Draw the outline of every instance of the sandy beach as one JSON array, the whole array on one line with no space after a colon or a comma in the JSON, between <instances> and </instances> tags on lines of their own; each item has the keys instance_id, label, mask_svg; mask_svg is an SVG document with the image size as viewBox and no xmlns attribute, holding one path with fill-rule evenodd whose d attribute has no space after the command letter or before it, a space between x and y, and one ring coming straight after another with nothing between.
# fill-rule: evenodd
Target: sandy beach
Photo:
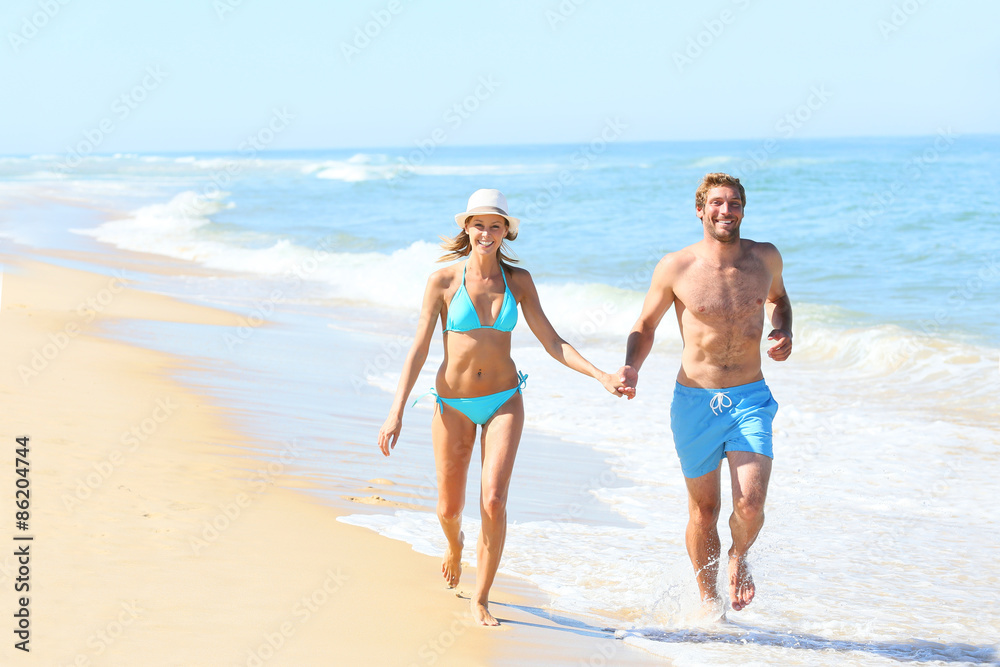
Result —
<instances>
[{"instance_id":1,"label":"sandy beach","mask_svg":"<svg viewBox=\"0 0 1000 667\"><path fill-rule=\"evenodd\" d=\"M970 38L969 16L982 26L1000 17L1000 2L857 1L836 6L792 2L608 3L561 0L516 3L128 1L13 0L5 3L4 138L0 152L0 503L1 666L400 665L776 665L792 667L1000 664L1000 519L995 471L1000 464L1000 238L997 211L980 201L1000 173L1000 114L992 113L1000 40ZM731 363L691 337L690 319L703 320L758 379L751 341L760 316L761 374L776 404L763 525L746 559L756 593L750 606L707 621L687 542L691 503L674 436L698 417L672 400L694 363L720 366L705 418L715 427L733 417ZM497 343L522 375L523 423L507 495L505 545L489 600L500 628L472 627L468 597L475 587L484 455L471 457L463 511L463 575L457 591L444 588L434 446L438 373L454 369L456 338ZM721 249L698 212L698 184L715 172L741 182L738 259L724 268L696 253L700 265L740 284L723 300L676 294L660 319L631 401L562 364L547 324L597 369L611 373L623 367L636 322L662 286L655 271L692 247ZM486 318L485 301L470 295L479 324L505 325L514 300L519 321L507 332L446 333L453 299L442 306L419 371L407 359L427 341L426 299L436 271L464 270L440 243L460 236L471 195L482 188L502 191L517 237L469 248L510 257L516 285ZM774 247L794 316L772 323L767 299L745 295L755 251ZM729 519L741 500L735 458L720 461L719 555L735 542ZM402 380L410 389L395 450L383 457L375 442ZM768 355L772 329L789 329L795 342L786 361ZM739 72L720 83L722 66L738 50ZM715 326L723 310L754 326Z\"/></svg>"},{"instance_id":2,"label":"sandy beach","mask_svg":"<svg viewBox=\"0 0 1000 667\"><path fill-rule=\"evenodd\" d=\"M133 318L188 323L192 328L235 326L232 314L133 289L122 279L6 256L0 312L0 342L7 358L1 385L8 466L2 473L9 509L6 548L0 562L5 618L28 609L27 654L14 647L20 640L9 631L2 652L4 664L73 665L357 665L646 664L652 658L613 639L612 633L543 611L544 600L516 582L501 578L495 587L494 612L505 624L497 630L471 627L466 602L438 583L436 559L415 553L406 545L336 521L339 512L301 491L302 479L289 476L295 465L293 452L265 455L266 446L235 430L224 409L171 378L176 370L197 360L177 358L110 340L117 322ZM28 436L29 529L15 529L15 450L20 436ZM28 592L14 592L20 566L14 550L28 544ZM469 585L476 572L468 566L463 584Z\"/></svg>"},{"instance_id":3,"label":"sandy beach","mask_svg":"<svg viewBox=\"0 0 1000 667\"><path fill-rule=\"evenodd\" d=\"M996 663L998 579L993 575L995 523L990 462L997 461L997 385L995 249L968 249L960 292L952 274L903 271L909 261L858 245L834 255L836 229L821 253L812 235L777 206L760 220L777 220L796 280L798 347L793 364L766 363L764 373L780 404L767 526L753 550L757 599L722 627L700 628L688 620L698 601L684 544L686 493L671 439L668 407L682 344L669 326L645 366L642 396L626 403L550 358L524 322L512 333L512 357L528 376L526 423L511 489L507 547L490 603L500 629L470 627L467 595L474 587L478 486L470 482L465 508L466 568L458 592L445 590L438 571L444 542L436 517L429 397L407 408L403 439L388 459L374 445L414 331L427 273L435 267L440 217L471 175L500 163L523 193L541 192L532 164L572 160L571 148L520 151L485 149L440 157L445 176L389 184L368 172L386 156L296 155L260 160L149 155L96 158L70 180L52 175L52 157L9 158L0 221L3 441L9 449L0 482L8 499L0 562L0 610L10 622L0 664L79 665L346 665L895 664L902 660ZM557 216L585 221L583 256L552 240L557 225L528 226L517 250L537 281L547 318L599 367L615 368L653 269L606 248L605 217L585 199L566 198ZM696 143L665 155L657 144L631 146L612 170L580 171L581 187L609 205L662 181L673 184L666 201L685 201L715 147ZM837 301L868 274L827 275L832 266L882 266L915 282L878 302L882 317L847 311ZM822 198L831 208L849 200L862 148L802 143L802 160L824 159L833 186ZM205 198L205 170L224 163L245 171L230 193ZM426 196L426 214L399 234L380 234L415 195ZM963 319L946 310L932 320L912 306L937 289L938 302L963 298ZM443 348L435 341L411 399L432 386ZM690 232L690 222L675 216L664 231L671 244ZM932 190L931 210L949 211L950 193ZM900 170L915 139L898 142L893 165ZM792 183L806 172L791 165L772 176ZM956 161L940 178L961 181L966 162ZM319 168L346 170L339 182L314 175ZM930 220L926 203L899 218ZM821 582L831 571L839 583L833 599ZM929 249L948 239L944 228L925 239ZM358 225L361 208L380 225ZM962 159L985 160L971 145Z\"/></svg>"}]
</instances>

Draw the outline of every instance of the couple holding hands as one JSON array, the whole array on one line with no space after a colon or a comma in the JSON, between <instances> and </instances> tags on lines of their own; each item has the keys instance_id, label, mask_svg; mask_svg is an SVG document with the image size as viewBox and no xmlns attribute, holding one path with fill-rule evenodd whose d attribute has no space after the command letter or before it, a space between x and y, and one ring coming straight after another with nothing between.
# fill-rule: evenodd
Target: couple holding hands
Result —
<instances>
[{"instance_id":1,"label":"couple holding hands","mask_svg":"<svg viewBox=\"0 0 1000 667\"><path fill-rule=\"evenodd\" d=\"M685 539L704 606L713 614L724 608L717 584L721 547L717 524L721 509L720 460L728 458L733 494L728 572L728 602L737 612L751 602L756 590L745 559L763 524L765 500L772 460L772 420L778 407L763 379L760 351L765 315L771 320L769 356L778 362L789 358L792 345L792 309L782 281L782 259L775 246L739 236L747 196L738 179L723 173L706 174L695 194L696 213L704 227L702 240L663 257L656 267L638 319L628 336L624 366L614 375L601 371L558 335L544 313L531 275L505 255L505 242L516 239L520 220L508 214L506 199L498 190L478 190L455 219L461 231L443 245L447 252L440 261L468 258L434 272L428 280L415 339L405 361L390 413L379 433L379 448L387 457L399 438L405 404L425 361L437 321L443 327L444 359L436 376L436 406L431 425L438 491L437 514L448 543L441 572L449 587L458 585L464 541L461 523L469 465L480 426L482 474L480 499L481 527L477 545L477 580L470 607L475 621L485 626L500 624L488 609L488 598L505 543L508 488L525 419L521 390L528 377L518 371L510 355L518 304L530 330L553 358L570 368L598 380L613 396L635 398L640 368L651 350L656 326L673 304L684 346L671 407L671 430L688 492L689 518Z\"/></svg>"}]
</instances>

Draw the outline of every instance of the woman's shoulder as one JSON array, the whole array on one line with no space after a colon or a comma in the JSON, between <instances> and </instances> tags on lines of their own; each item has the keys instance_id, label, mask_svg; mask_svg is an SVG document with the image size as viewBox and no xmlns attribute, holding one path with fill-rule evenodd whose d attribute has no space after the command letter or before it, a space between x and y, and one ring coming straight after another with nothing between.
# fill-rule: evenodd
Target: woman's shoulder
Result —
<instances>
[{"instance_id":1,"label":"woman's shoulder","mask_svg":"<svg viewBox=\"0 0 1000 667\"><path fill-rule=\"evenodd\" d=\"M447 290L455 281L461 279L463 264L462 262L456 262L452 264L439 269L431 273L428 279L428 284L438 288Z\"/></svg>"},{"instance_id":2,"label":"woman's shoulder","mask_svg":"<svg viewBox=\"0 0 1000 667\"><path fill-rule=\"evenodd\" d=\"M510 279L518 281L531 280L531 276L528 270L524 268L505 264L504 267L507 272Z\"/></svg>"},{"instance_id":3,"label":"woman's shoulder","mask_svg":"<svg viewBox=\"0 0 1000 667\"><path fill-rule=\"evenodd\" d=\"M508 285L519 303L526 295L534 292L533 280L529 271L523 268L506 265L507 277Z\"/></svg>"}]
</instances>

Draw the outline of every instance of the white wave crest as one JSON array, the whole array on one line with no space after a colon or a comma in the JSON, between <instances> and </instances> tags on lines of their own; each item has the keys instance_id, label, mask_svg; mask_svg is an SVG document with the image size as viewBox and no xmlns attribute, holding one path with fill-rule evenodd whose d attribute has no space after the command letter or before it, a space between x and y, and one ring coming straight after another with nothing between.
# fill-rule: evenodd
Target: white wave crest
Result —
<instances>
[{"instance_id":1,"label":"white wave crest","mask_svg":"<svg viewBox=\"0 0 1000 667\"><path fill-rule=\"evenodd\" d=\"M181 258L197 260L198 256L192 245L194 231L211 224L210 216L234 205L223 200L229 193L221 192L208 196L192 191L183 191L166 204L153 204L134 211L130 217L106 222L93 229L73 229L74 233L90 236L100 241L131 251L148 252Z\"/></svg>"},{"instance_id":2,"label":"white wave crest","mask_svg":"<svg viewBox=\"0 0 1000 667\"><path fill-rule=\"evenodd\" d=\"M359 153L346 160L332 160L309 164L301 168L302 173L315 174L316 178L346 182L358 182L378 180L388 180L399 177L415 176L462 176L507 175L547 173L560 168L555 164L541 164L535 165L521 164L426 165L414 160L409 160L403 157L392 158L383 154L371 154Z\"/></svg>"}]
</instances>

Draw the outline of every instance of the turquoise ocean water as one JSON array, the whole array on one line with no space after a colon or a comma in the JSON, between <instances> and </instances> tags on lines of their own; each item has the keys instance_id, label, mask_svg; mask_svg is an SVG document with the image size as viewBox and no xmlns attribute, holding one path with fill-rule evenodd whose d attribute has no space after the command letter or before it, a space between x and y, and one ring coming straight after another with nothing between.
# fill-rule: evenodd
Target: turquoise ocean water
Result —
<instances>
[{"instance_id":1,"label":"turquoise ocean water","mask_svg":"<svg viewBox=\"0 0 1000 667\"><path fill-rule=\"evenodd\" d=\"M695 629L686 620L696 599L684 545L685 495L669 432L669 399L681 347L672 316L664 319L634 402L615 401L595 383L549 360L522 322L514 333L514 359L530 377L525 395L527 424L513 483L508 545L502 570L540 586L554 610L577 615L677 664L863 664L991 662L1000 628L995 470L1000 456L1000 214L993 200L1000 169L1000 137L960 136L945 129L928 137L754 142L619 143L600 140L584 145L294 152L253 155L200 154L95 156L70 165L63 155L0 157L0 247L14 254L66 250L105 257L116 249L176 260L178 276L128 269L139 286L234 310L245 324L230 330L126 323L107 333L201 360L181 377L229 405L242 425L279 451L294 441L298 467L324 483L321 495L352 510L349 519L433 554L444 549L435 517L429 438L430 400L407 410L402 441L391 459L381 460L374 443L413 333L426 276L437 267L437 238L456 232L452 216L478 187L500 188L523 223L512 249L535 278L545 310L561 334L607 371L617 368L656 260L701 238L692 195L704 173L724 170L741 177L749 193L742 235L778 246L795 315L795 352L784 365L765 360L764 372L781 407L775 425L775 462L766 525L752 557L760 597L723 629ZM442 352L437 336L415 394L430 386ZM343 496L397 499L404 505L345 505ZM467 508L467 533L476 530L478 516Z\"/></svg>"}]
</instances>

